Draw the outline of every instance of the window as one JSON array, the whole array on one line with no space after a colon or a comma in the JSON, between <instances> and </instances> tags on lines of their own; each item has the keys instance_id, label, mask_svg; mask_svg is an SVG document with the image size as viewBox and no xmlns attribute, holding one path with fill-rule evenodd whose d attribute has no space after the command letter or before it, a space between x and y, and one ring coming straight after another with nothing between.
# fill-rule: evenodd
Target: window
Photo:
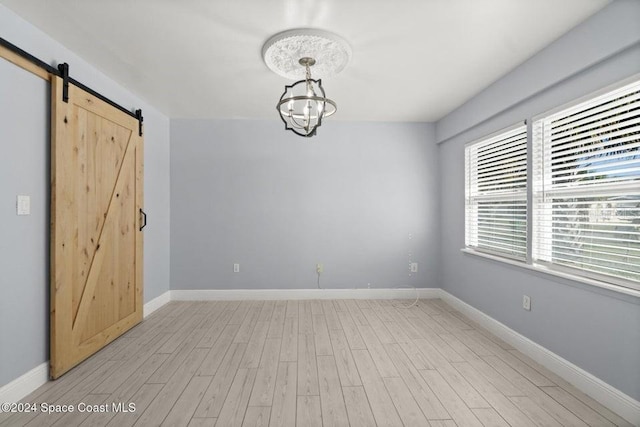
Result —
<instances>
[{"instance_id":1,"label":"window","mask_svg":"<svg viewBox=\"0 0 640 427\"><path fill-rule=\"evenodd\" d=\"M465 146L465 243L468 251L503 260L530 268L568 277L582 276L584 281L624 292L640 290L640 80L617 89L536 118L530 126L528 140L526 126L519 126Z\"/></svg>"},{"instance_id":2,"label":"window","mask_svg":"<svg viewBox=\"0 0 640 427\"><path fill-rule=\"evenodd\" d=\"M466 245L482 251L493 253L525 261L527 253L527 149L526 126L520 126L490 138L468 145L465 150L466 202Z\"/></svg>"},{"instance_id":3,"label":"window","mask_svg":"<svg viewBox=\"0 0 640 427\"><path fill-rule=\"evenodd\" d=\"M599 279L601 274L616 279L636 281L635 288L639 290L640 274L640 81L543 118L533 123L533 162L533 254L534 261L580 270L580 273Z\"/></svg>"}]
</instances>

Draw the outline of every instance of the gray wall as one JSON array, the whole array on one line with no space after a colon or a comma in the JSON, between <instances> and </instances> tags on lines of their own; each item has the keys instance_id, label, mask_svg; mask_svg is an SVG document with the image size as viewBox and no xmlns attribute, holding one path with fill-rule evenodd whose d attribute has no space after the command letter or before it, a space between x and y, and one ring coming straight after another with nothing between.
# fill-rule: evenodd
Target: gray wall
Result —
<instances>
[{"instance_id":1,"label":"gray wall","mask_svg":"<svg viewBox=\"0 0 640 427\"><path fill-rule=\"evenodd\" d=\"M0 387L48 360L48 240L49 167L48 84L4 60L0 61L0 239ZM67 49L0 4L0 36L49 63L68 62L73 77L128 108L142 108L145 118L145 207L149 215L149 224L145 233L145 302L169 290L170 265L169 142L169 119L105 76ZM16 216L15 203L17 194L31 195L32 216Z\"/></svg>"},{"instance_id":2,"label":"gray wall","mask_svg":"<svg viewBox=\"0 0 640 427\"><path fill-rule=\"evenodd\" d=\"M171 120L171 196L172 289L279 289L316 287L315 263L324 263L321 287L333 288L392 288L397 286L436 287L438 259L438 177L437 152L432 125L400 123L349 123L327 120L319 130L316 137L306 139L285 131L282 123L276 117L269 121L237 120ZM419 272L410 278L408 272L409 254L419 265ZM241 263L241 273L233 273L234 262Z\"/></svg>"},{"instance_id":3,"label":"gray wall","mask_svg":"<svg viewBox=\"0 0 640 427\"><path fill-rule=\"evenodd\" d=\"M634 297L484 259L459 252L464 246L464 144L507 126L541 113L640 72L640 25L640 2L615 2L499 81L437 124L440 138L449 140L439 145L441 200L441 231L442 264L439 282L445 290L636 399L640 399L640 300ZM591 58L586 67L578 71L563 64L567 61L579 61L575 52L583 52ZM520 308L523 293L532 297L532 312ZM512 89L523 98L518 99L508 90L512 82L519 82L519 87ZM617 38L609 39L609 33L619 34ZM546 76L543 86L541 76Z\"/></svg>"},{"instance_id":4,"label":"gray wall","mask_svg":"<svg viewBox=\"0 0 640 427\"><path fill-rule=\"evenodd\" d=\"M4 60L0 60L0 149L2 153L0 157L0 381L0 386L40 364L48 359L48 272L49 193L48 189L49 155L48 107L49 101L49 85L43 80L25 72ZM31 195L31 216L16 216L16 198L18 194Z\"/></svg>"}]
</instances>

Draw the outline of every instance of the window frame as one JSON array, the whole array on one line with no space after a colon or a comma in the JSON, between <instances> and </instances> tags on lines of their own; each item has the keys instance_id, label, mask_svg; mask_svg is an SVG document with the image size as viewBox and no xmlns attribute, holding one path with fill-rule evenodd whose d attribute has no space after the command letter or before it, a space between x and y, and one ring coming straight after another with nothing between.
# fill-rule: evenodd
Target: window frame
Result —
<instances>
[{"instance_id":1,"label":"window frame","mask_svg":"<svg viewBox=\"0 0 640 427\"><path fill-rule=\"evenodd\" d=\"M528 162L529 156L527 124L517 123L489 135L465 144L465 247L470 248L477 251L518 261L526 261L528 257L529 237L530 232L528 206L529 179L528 174L529 165ZM509 192L480 195L472 195L470 187L470 176L468 175L469 151L473 146L481 146L491 145L494 141L492 140L506 139L518 135L521 128L524 132L525 136L525 186L524 190ZM524 219L525 229L524 241L525 249L523 258L517 256L517 255L471 244L468 227L470 222L469 218L470 200L472 199L490 201L502 201L504 202L515 201L520 198L525 204L525 217ZM480 227L476 220L476 234ZM516 194L520 194L520 197L509 197Z\"/></svg>"},{"instance_id":2,"label":"window frame","mask_svg":"<svg viewBox=\"0 0 640 427\"><path fill-rule=\"evenodd\" d=\"M526 186L527 196L526 218L527 234L527 258L523 260L469 246L467 240L467 213L468 185L466 167L467 147L495 137L523 125L515 124L469 142L464 145L465 165L465 204L464 231L465 245L461 252L546 274L633 296L640 297L640 282L616 277L544 261L533 260L534 244L533 232L535 219L534 186L533 168L534 146L533 124L545 118L575 107L580 104L590 101L634 83L640 83L640 73L628 78L538 114L529 117L524 121L527 127L527 182Z\"/></svg>"}]
</instances>

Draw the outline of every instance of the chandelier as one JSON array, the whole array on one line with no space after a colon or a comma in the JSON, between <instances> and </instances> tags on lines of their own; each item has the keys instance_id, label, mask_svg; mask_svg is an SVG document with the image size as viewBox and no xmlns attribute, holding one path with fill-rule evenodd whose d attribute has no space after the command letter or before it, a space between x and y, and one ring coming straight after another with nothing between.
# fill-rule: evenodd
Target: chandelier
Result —
<instances>
[{"instance_id":1,"label":"chandelier","mask_svg":"<svg viewBox=\"0 0 640 427\"><path fill-rule=\"evenodd\" d=\"M304 78L290 85L285 85L285 89L276 107L280 117L285 124L285 129L304 137L314 136L318 127L322 124L324 118L329 117L337 111L337 104L326 96L321 79L311 79L311 67L325 76L335 75L345 67L351 56L351 50L348 44L340 37L326 31L315 29L295 29L279 33L270 38L263 47L263 57L267 66L273 71L282 76L292 79Z\"/></svg>"},{"instance_id":2,"label":"chandelier","mask_svg":"<svg viewBox=\"0 0 640 427\"><path fill-rule=\"evenodd\" d=\"M304 66L306 71L304 80L300 80L291 85L285 86L285 90L276 107L282 120L285 124L285 128L301 136L309 137L315 135L317 127L321 126L323 118L330 116L336 112L337 106L335 102L327 98L323 89L321 80L315 80L311 78L310 67L316 63L315 59L308 57L304 57L299 60L300 65Z\"/></svg>"}]
</instances>

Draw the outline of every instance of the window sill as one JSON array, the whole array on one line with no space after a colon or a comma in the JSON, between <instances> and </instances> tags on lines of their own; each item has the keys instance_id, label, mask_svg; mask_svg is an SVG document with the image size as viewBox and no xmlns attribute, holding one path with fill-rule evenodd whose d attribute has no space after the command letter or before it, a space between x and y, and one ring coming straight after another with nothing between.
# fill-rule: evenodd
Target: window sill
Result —
<instances>
[{"instance_id":1,"label":"window sill","mask_svg":"<svg viewBox=\"0 0 640 427\"><path fill-rule=\"evenodd\" d=\"M640 298L640 291L633 289L611 284L601 281L564 272L553 270L541 265L535 264L526 264L526 263L481 252L468 248L462 248L461 252L468 254L485 258L530 270L547 274L554 276L579 282L616 292Z\"/></svg>"}]
</instances>

